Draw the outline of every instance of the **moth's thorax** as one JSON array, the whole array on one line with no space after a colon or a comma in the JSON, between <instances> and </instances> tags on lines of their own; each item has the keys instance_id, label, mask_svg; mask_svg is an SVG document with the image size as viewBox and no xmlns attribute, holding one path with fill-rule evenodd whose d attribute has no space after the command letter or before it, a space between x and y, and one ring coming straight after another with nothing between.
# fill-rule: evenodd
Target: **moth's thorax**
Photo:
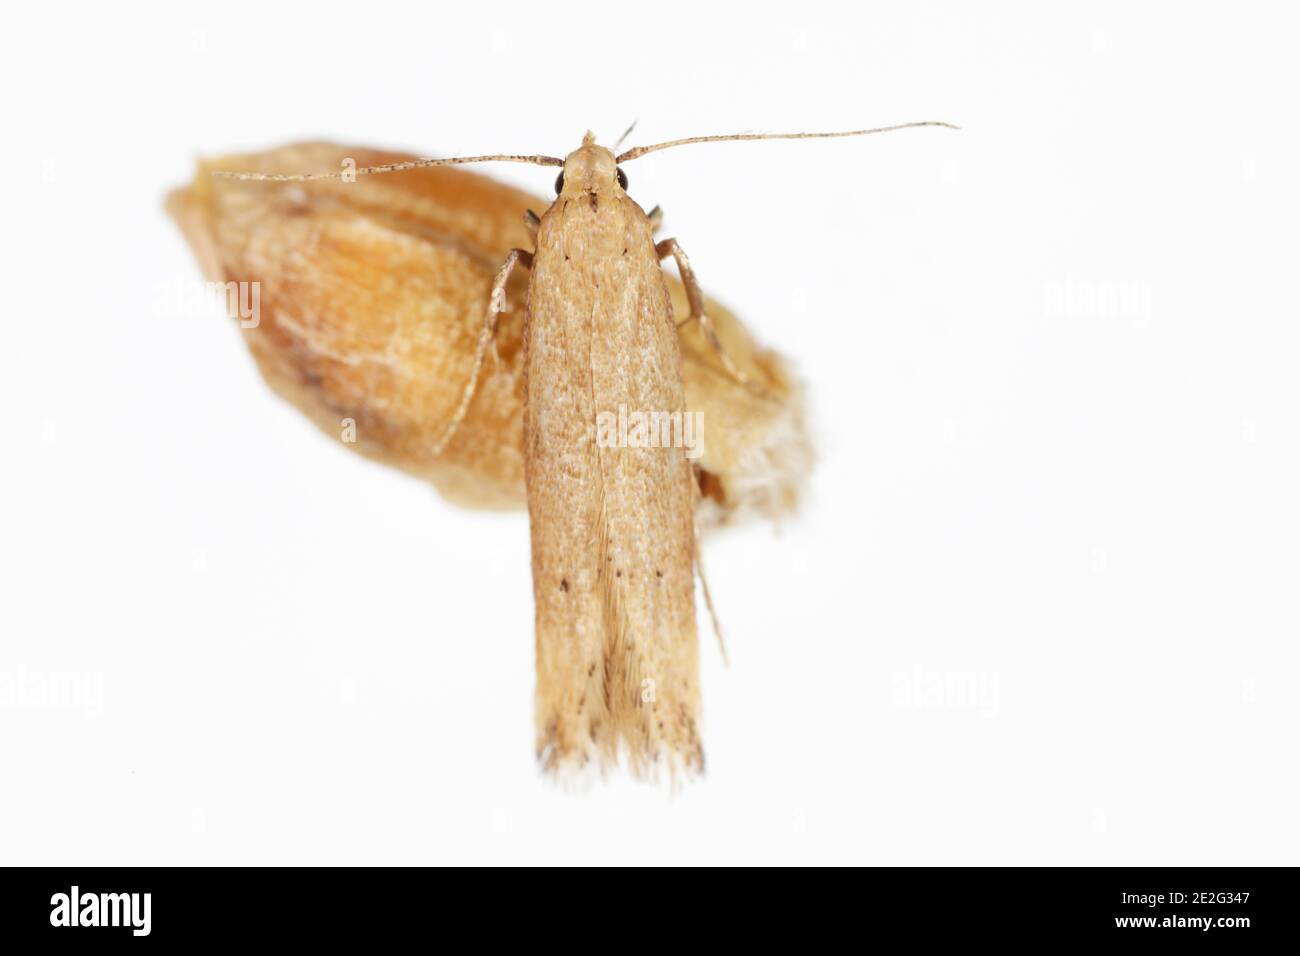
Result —
<instances>
[{"instance_id":1,"label":"moth's thorax","mask_svg":"<svg viewBox=\"0 0 1300 956\"><path fill-rule=\"evenodd\" d=\"M563 172L563 188L559 194L560 199L571 199L594 195L597 199L621 197L624 193L618 182L615 157L612 151L596 144L592 135L588 133L581 146L566 157Z\"/></svg>"},{"instance_id":2,"label":"moth's thorax","mask_svg":"<svg viewBox=\"0 0 1300 956\"><path fill-rule=\"evenodd\" d=\"M566 157L560 192L543 217L537 233L534 274L547 274L557 267L591 273L628 266L630 256L637 258L643 267L658 272L658 260L653 248L653 229L644 211L621 187L614 155L610 150L596 144L590 132L581 146Z\"/></svg>"}]
</instances>

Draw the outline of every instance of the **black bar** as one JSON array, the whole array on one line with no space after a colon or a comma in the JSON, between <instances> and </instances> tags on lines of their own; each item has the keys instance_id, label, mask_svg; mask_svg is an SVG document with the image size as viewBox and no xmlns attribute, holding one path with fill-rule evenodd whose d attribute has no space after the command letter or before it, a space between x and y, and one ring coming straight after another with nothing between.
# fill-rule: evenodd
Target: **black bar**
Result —
<instances>
[{"instance_id":1,"label":"black bar","mask_svg":"<svg viewBox=\"0 0 1300 956\"><path fill-rule=\"evenodd\" d=\"M859 939L907 938L917 943L998 941L1184 943L1200 939L1234 947L1248 942L1295 943L1297 917L1295 869L1116 868L879 869L862 872L816 874L814 883L793 874L736 874L711 889L689 876L671 880L623 873L614 884L607 877L567 874L560 878L529 873L525 887L506 889L504 874L462 876L424 869L126 868L10 868L1 872L0 917L5 943L60 944L75 940L89 948L185 943L218 944L275 941L331 945L397 943L416 938L449 942L460 932L482 933L487 942L506 927L553 936L556 919L603 925L619 919L628 923L622 945L635 945L672 911L749 930L791 929L820 940L831 932L851 931ZM76 922L118 922L116 926L70 924L73 886L80 904ZM642 942L659 947L672 943L665 937Z\"/></svg>"}]
</instances>

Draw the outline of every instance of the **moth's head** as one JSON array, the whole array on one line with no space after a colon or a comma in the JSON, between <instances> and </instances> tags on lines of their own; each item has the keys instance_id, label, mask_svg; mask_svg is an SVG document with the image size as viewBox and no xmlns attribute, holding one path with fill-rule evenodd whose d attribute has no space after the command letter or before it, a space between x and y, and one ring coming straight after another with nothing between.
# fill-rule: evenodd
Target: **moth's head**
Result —
<instances>
[{"instance_id":1,"label":"moth's head","mask_svg":"<svg viewBox=\"0 0 1300 956\"><path fill-rule=\"evenodd\" d=\"M555 188L558 197L570 199L585 195L594 195L599 197L620 195L627 189L627 178L616 162L614 152L595 143L595 136L589 131L584 137L582 145L567 156L564 161L563 170L556 179Z\"/></svg>"}]
</instances>

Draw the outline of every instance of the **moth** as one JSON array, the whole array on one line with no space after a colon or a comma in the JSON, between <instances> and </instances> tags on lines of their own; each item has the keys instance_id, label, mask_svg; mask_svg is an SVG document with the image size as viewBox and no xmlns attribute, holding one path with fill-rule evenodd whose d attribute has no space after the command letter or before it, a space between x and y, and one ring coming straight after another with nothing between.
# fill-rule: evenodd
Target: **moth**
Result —
<instances>
[{"instance_id":1,"label":"moth","mask_svg":"<svg viewBox=\"0 0 1300 956\"><path fill-rule=\"evenodd\" d=\"M656 240L658 210L648 213L630 197L622 164L664 148L714 141L850 136L939 123L929 122L839 133L751 134L695 137L627 150L617 156L589 133L568 156L506 155L404 160L320 173L225 172L230 179L298 183L489 161L519 162L560 167L550 208L526 219L534 241L511 249L494 277L461 396L431 450L436 457L450 446L478 393L483 367L497 336L512 277L519 268L528 270L521 338L524 485L530 518L536 627L536 752L543 768L558 775L625 762L635 776L657 776L662 768L674 777L702 772L695 588L699 559L696 513L706 485L680 440L688 409L678 325L692 325L702 334L715 362L735 384L762 400L772 400L764 384L746 373L721 339L686 254L675 239ZM678 423L677 430L652 425L651 439L600 441L600 422L630 410L657 423ZM684 321L677 317L660 261L675 259L689 309Z\"/></svg>"}]
</instances>

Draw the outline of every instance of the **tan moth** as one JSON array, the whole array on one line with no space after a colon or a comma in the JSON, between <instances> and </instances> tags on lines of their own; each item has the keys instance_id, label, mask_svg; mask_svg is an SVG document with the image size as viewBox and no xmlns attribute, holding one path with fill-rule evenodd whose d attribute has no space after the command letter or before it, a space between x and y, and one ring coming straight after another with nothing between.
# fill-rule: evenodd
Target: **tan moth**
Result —
<instances>
[{"instance_id":1,"label":"tan moth","mask_svg":"<svg viewBox=\"0 0 1300 956\"><path fill-rule=\"evenodd\" d=\"M534 249L513 248L497 272L462 394L432 450L436 456L453 441L471 406L498 327L513 272L528 269L522 333L523 465L531 530L537 649L536 751L544 769L559 774L625 762L637 776L692 774L703 770L694 587L699 570L696 514L702 481L682 440L688 415L677 321L661 260L674 258L690 309L684 324L697 326L728 376L751 392L765 394L764 384L747 375L720 339L688 259L675 238L656 242L657 209L648 215L629 195L621 164L661 149L702 142L851 136L945 123L927 122L835 133L755 134L692 137L615 153L588 136L569 156L502 155L398 161L312 174L220 173L235 179L304 182L488 161L520 162L562 167L553 204L540 216L530 215ZM629 411L656 423L636 440L600 441L598 423Z\"/></svg>"}]
</instances>

